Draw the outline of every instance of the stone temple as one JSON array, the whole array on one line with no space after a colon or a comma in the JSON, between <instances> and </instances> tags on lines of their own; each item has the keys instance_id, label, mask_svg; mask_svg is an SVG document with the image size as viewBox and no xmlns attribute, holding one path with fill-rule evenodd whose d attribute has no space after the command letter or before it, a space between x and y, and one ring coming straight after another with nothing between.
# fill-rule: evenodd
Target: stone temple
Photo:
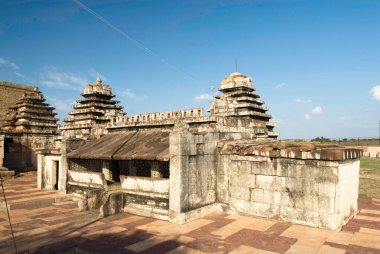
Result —
<instances>
[{"instance_id":1,"label":"stone temple","mask_svg":"<svg viewBox=\"0 0 380 254\"><path fill-rule=\"evenodd\" d=\"M112 118L119 116L123 116L122 106L118 105L119 101L111 100L116 95L113 95L109 85L103 85L101 79L98 77L95 83L86 85L82 94L83 98L82 100L78 100L76 105L73 106L74 111L69 112L70 117L64 119L65 125L59 129L62 130L65 137L72 137L83 138L85 139L90 136L94 136L98 135L90 131L101 131Z\"/></svg>"},{"instance_id":2,"label":"stone temple","mask_svg":"<svg viewBox=\"0 0 380 254\"><path fill-rule=\"evenodd\" d=\"M36 151L43 148L52 148L55 138L59 135L56 114L53 107L46 103L44 97L37 87L23 85L7 82L0 82L0 97L1 101L0 116L0 168L5 167L13 169L19 172L36 169L37 167L37 156ZM9 171L4 168L0 171L2 176L9 176L14 174L14 171Z\"/></svg>"},{"instance_id":3,"label":"stone temple","mask_svg":"<svg viewBox=\"0 0 380 254\"><path fill-rule=\"evenodd\" d=\"M234 213L278 219L288 222L335 230L339 228L357 212L360 149L346 148L326 144L301 142L277 141L278 133L274 131L275 124L270 122L271 116L256 92L250 77L235 72L222 80L219 91L210 105L209 114L205 114L202 108L187 109L178 111L127 115L113 98L111 88L98 79L94 84L86 85L82 96L59 131L60 136L55 138L54 147L48 146L38 151L38 187L72 194L82 210L95 209L103 216L124 212L156 218L182 224L213 213Z\"/></svg>"}]
</instances>

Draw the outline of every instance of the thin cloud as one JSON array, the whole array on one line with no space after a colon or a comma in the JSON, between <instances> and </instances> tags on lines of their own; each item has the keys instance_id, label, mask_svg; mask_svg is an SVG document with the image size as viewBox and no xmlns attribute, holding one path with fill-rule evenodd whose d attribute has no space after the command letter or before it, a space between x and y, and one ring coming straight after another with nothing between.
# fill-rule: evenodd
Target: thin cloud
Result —
<instances>
[{"instance_id":1,"label":"thin cloud","mask_svg":"<svg viewBox=\"0 0 380 254\"><path fill-rule=\"evenodd\" d=\"M90 83L89 79L85 77L77 75L71 73L58 70L56 67L49 66L43 68L40 74L40 82L47 87L64 89L75 90L79 90L81 91L86 84Z\"/></svg>"},{"instance_id":2,"label":"thin cloud","mask_svg":"<svg viewBox=\"0 0 380 254\"><path fill-rule=\"evenodd\" d=\"M305 114L304 119L306 120L310 120L311 118L310 114Z\"/></svg>"},{"instance_id":3,"label":"thin cloud","mask_svg":"<svg viewBox=\"0 0 380 254\"><path fill-rule=\"evenodd\" d=\"M213 99L213 96L209 94L202 94L195 96L194 100L196 101L211 100Z\"/></svg>"},{"instance_id":4,"label":"thin cloud","mask_svg":"<svg viewBox=\"0 0 380 254\"><path fill-rule=\"evenodd\" d=\"M283 82L278 84L274 87L277 89L280 89L286 86L286 83Z\"/></svg>"},{"instance_id":5,"label":"thin cloud","mask_svg":"<svg viewBox=\"0 0 380 254\"><path fill-rule=\"evenodd\" d=\"M19 70L20 68L17 64L8 60L4 58L0 57L0 66L9 67L7 68L12 68L14 70Z\"/></svg>"},{"instance_id":6,"label":"thin cloud","mask_svg":"<svg viewBox=\"0 0 380 254\"><path fill-rule=\"evenodd\" d=\"M145 95L137 95L129 89L126 89L120 93L123 96L125 96L129 98L129 99L138 100L146 100L148 97Z\"/></svg>"},{"instance_id":7,"label":"thin cloud","mask_svg":"<svg viewBox=\"0 0 380 254\"><path fill-rule=\"evenodd\" d=\"M373 87L372 88L371 90L370 93L375 100L380 100L380 85L377 85Z\"/></svg>"},{"instance_id":8,"label":"thin cloud","mask_svg":"<svg viewBox=\"0 0 380 254\"><path fill-rule=\"evenodd\" d=\"M298 98L294 100L295 102L303 104L312 103L312 100L310 99L302 99Z\"/></svg>"},{"instance_id":9,"label":"thin cloud","mask_svg":"<svg viewBox=\"0 0 380 254\"><path fill-rule=\"evenodd\" d=\"M314 108L313 108L311 112L311 114L318 115L323 114L323 111L321 107L319 106Z\"/></svg>"}]
</instances>

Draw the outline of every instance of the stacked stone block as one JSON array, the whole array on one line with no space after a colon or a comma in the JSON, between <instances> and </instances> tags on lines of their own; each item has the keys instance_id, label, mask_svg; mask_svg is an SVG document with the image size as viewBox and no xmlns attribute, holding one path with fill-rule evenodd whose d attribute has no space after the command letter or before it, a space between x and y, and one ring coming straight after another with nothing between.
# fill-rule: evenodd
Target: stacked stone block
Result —
<instances>
[{"instance_id":1,"label":"stacked stone block","mask_svg":"<svg viewBox=\"0 0 380 254\"><path fill-rule=\"evenodd\" d=\"M332 229L338 229L346 218L350 218L357 209L356 201L357 197L358 175L358 161L354 162L321 161L317 160L301 160L285 158L278 158L272 159L268 157L252 156L225 155L224 163L228 162L224 169L228 177L228 195L219 195L220 201L229 203L232 209L243 213L270 218L280 218L285 221L317 227Z\"/></svg>"},{"instance_id":2,"label":"stacked stone block","mask_svg":"<svg viewBox=\"0 0 380 254\"><path fill-rule=\"evenodd\" d=\"M0 127L3 123L4 119L8 112L10 107L11 107L15 106L18 101L23 97L24 93L29 92L33 92L36 87L35 86L31 86L13 83L13 82L0 81L0 102L1 100L0 107Z\"/></svg>"},{"instance_id":3,"label":"stacked stone block","mask_svg":"<svg viewBox=\"0 0 380 254\"><path fill-rule=\"evenodd\" d=\"M207 205L212 204L216 201L216 155L217 143L219 139L219 133L215 132L201 133L194 133L187 131L173 131L170 135L170 199L169 203L170 205L171 219L175 222L178 215Z\"/></svg>"},{"instance_id":4,"label":"stacked stone block","mask_svg":"<svg viewBox=\"0 0 380 254\"><path fill-rule=\"evenodd\" d=\"M60 128L64 137L87 138L90 136L97 136L102 134L107 124L113 119L124 115L123 108L119 103L119 101L113 100L115 96L112 92L110 86L102 84L102 80L98 77L95 83L86 85L82 94L83 98L82 100L78 100L76 105L73 106L74 110L69 113L70 117L64 119L65 124Z\"/></svg>"},{"instance_id":5,"label":"stacked stone block","mask_svg":"<svg viewBox=\"0 0 380 254\"><path fill-rule=\"evenodd\" d=\"M55 117L54 107L51 107L49 104L45 103L45 99L41 92L36 87L32 92L28 92L24 93L15 106L10 107L2 127L2 130L8 132L31 133L57 134L57 122L59 119Z\"/></svg>"},{"instance_id":6,"label":"stacked stone block","mask_svg":"<svg viewBox=\"0 0 380 254\"><path fill-rule=\"evenodd\" d=\"M263 128L265 131L263 137L276 138L279 134L273 131L275 124L268 121L273 117L269 114L267 114L268 108L264 106L265 101L259 100L260 96L254 93L255 89L252 84L252 78L246 76L240 73L234 72L224 79L221 83L219 90L223 94L219 95L216 95L209 110L213 116L235 117L248 118L254 120L254 122L260 124L260 123L264 124Z\"/></svg>"}]
</instances>

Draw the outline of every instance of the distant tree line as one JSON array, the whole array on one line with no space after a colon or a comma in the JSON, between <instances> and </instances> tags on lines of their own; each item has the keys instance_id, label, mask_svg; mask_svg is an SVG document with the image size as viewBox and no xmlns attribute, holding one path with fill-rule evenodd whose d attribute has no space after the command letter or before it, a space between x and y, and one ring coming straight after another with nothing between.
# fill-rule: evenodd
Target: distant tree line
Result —
<instances>
[{"instance_id":1,"label":"distant tree line","mask_svg":"<svg viewBox=\"0 0 380 254\"><path fill-rule=\"evenodd\" d=\"M322 137L317 137L313 139L311 139L311 141L320 142L336 142L340 144L345 144L364 145L380 145L380 140L377 138L346 138L332 139L321 136Z\"/></svg>"},{"instance_id":2,"label":"distant tree line","mask_svg":"<svg viewBox=\"0 0 380 254\"><path fill-rule=\"evenodd\" d=\"M311 141L320 142L330 142L334 141L330 139L322 136L321 137L317 137L313 139L311 139Z\"/></svg>"}]
</instances>

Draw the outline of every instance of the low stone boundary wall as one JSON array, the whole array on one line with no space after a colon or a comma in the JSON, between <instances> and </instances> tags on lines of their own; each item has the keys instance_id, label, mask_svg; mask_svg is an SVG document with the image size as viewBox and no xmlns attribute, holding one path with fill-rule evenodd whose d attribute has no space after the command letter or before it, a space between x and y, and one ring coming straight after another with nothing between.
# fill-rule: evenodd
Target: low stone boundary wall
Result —
<instances>
[{"instance_id":1,"label":"low stone boundary wall","mask_svg":"<svg viewBox=\"0 0 380 254\"><path fill-rule=\"evenodd\" d=\"M121 175L120 177L121 187L123 190L130 191L138 193L151 193L164 195L168 195L169 193L169 179L157 178L141 177L131 176L127 176Z\"/></svg>"},{"instance_id":2,"label":"low stone boundary wall","mask_svg":"<svg viewBox=\"0 0 380 254\"><path fill-rule=\"evenodd\" d=\"M362 147L363 151L363 156L367 157L376 158L380 158L380 146L368 146L366 147Z\"/></svg>"},{"instance_id":3,"label":"low stone boundary wall","mask_svg":"<svg viewBox=\"0 0 380 254\"><path fill-rule=\"evenodd\" d=\"M68 170L68 184L72 185L76 185L93 188L106 188L107 184L103 174L102 173L94 172L76 171Z\"/></svg>"},{"instance_id":4,"label":"low stone boundary wall","mask_svg":"<svg viewBox=\"0 0 380 254\"><path fill-rule=\"evenodd\" d=\"M322 228L337 229L356 212L357 206L359 171L359 160L343 162L309 161L290 159L277 159L273 160L269 158L253 156L231 156L229 166L230 170L228 192L228 202L232 210L248 214L269 218L278 217L285 221Z\"/></svg>"},{"instance_id":5,"label":"low stone boundary wall","mask_svg":"<svg viewBox=\"0 0 380 254\"><path fill-rule=\"evenodd\" d=\"M345 224L357 211L357 201L358 195L360 162L361 150L335 147L309 143L261 142L263 143L226 143L223 147L218 162L218 172L217 185L218 201L229 205L231 210L242 213L257 216L271 218L279 218L284 221L316 227L335 230Z\"/></svg>"}]
</instances>

